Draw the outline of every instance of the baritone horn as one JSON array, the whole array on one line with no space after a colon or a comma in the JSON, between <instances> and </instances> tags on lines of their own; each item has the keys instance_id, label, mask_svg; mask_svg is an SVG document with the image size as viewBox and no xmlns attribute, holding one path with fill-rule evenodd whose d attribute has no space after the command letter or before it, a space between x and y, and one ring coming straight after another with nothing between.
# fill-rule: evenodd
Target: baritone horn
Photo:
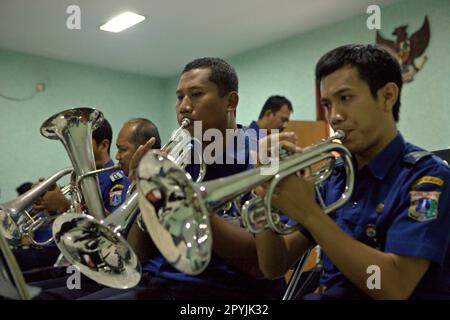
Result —
<instances>
[{"instance_id":1,"label":"baritone horn","mask_svg":"<svg viewBox=\"0 0 450 320\"><path fill-rule=\"evenodd\" d=\"M27 209L35 203L38 199L40 197L60 179L74 170L70 167L66 167L58 171L38 185L34 187L15 199L6 203L0 204L0 228L5 238L9 240L20 240L25 231L21 229L23 223L29 224L34 222L31 217L27 212ZM20 221L24 219L26 221Z\"/></svg>"},{"instance_id":2,"label":"baritone horn","mask_svg":"<svg viewBox=\"0 0 450 320\"><path fill-rule=\"evenodd\" d=\"M65 197L68 193L70 195L71 211L75 210L77 204L82 204L82 196L80 193L82 180L90 176L109 171L113 170L120 169L120 164L116 164L109 167L87 172L77 179L72 170L71 180L68 184L61 188L61 192ZM21 226L23 234L29 236L29 239L33 245L41 247L50 245L54 240L53 235L46 240L42 241L37 241L34 235L37 230L42 227L52 222L53 220L46 217L36 217L39 213L34 216L27 211L24 211L27 219Z\"/></svg>"},{"instance_id":3,"label":"baritone horn","mask_svg":"<svg viewBox=\"0 0 450 320\"><path fill-rule=\"evenodd\" d=\"M40 129L41 134L46 138L61 141L67 152L72 163L76 178L78 179L88 173L96 170L95 162L92 145L92 132L102 124L104 117L101 111L91 108L75 108L63 111L56 114L47 119L42 125ZM89 175L80 182L80 187L79 191L90 214L99 219L104 218L104 212L103 201L100 192L97 176L93 175Z\"/></svg>"},{"instance_id":4,"label":"baritone horn","mask_svg":"<svg viewBox=\"0 0 450 320\"><path fill-rule=\"evenodd\" d=\"M337 152L342 159L345 166L347 178L345 190L339 200L325 209L328 213L347 202L353 190L354 178L354 171L350 152L343 145L331 141L337 138L342 138L345 134L340 130L336 135L299 153L284 156L280 159L278 173L267 175L261 174L263 167L256 168L231 176L202 183L194 183L189 175L178 167L164 154L158 151L148 152L140 161L137 172L138 179L137 184L139 195L139 206L148 231L158 249L175 268L184 273L194 275L201 273L207 266L210 260L212 248L212 234L210 226L209 215L230 201L249 192L256 187L277 177L284 177L309 167L324 160L336 158L331 152ZM266 209L271 209L269 200L272 196L272 191L266 193ZM298 224L295 229L300 228Z\"/></svg>"},{"instance_id":5,"label":"baritone horn","mask_svg":"<svg viewBox=\"0 0 450 320\"><path fill-rule=\"evenodd\" d=\"M141 266L129 243L125 240L132 225L136 220L139 214L138 192L127 192L127 200L111 214L104 219L95 219L87 214L66 213L55 220L53 224L53 232L55 240L59 248L69 262L79 267L82 273L99 283L110 287L124 289L133 287L139 282L141 275ZM190 123L190 119L183 119L181 127L175 131L163 149L168 152L168 156L174 164L183 168L190 154L192 141L189 135L184 130ZM198 179L203 179L205 170L201 169Z\"/></svg>"}]
</instances>

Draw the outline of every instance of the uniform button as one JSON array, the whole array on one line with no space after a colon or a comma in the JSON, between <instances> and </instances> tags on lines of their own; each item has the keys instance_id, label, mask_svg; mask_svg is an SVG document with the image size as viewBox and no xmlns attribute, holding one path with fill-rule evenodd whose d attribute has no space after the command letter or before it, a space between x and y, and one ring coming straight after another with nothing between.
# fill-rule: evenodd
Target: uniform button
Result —
<instances>
[{"instance_id":1,"label":"uniform button","mask_svg":"<svg viewBox=\"0 0 450 320\"><path fill-rule=\"evenodd\" d=\"M358 202L353 202L352 204L352 208L356 208L358 206Z\"/></svg>"},{"instance_id":2,"label":"uniform button","mask_svg":"<svg viewBox=\"0 0 450 320\"><path fill-rule=\"evenodd\" d=\"M372 224L368 224L366 227L365 232L367 237L372 238L374 238L375 237L377 232L376 231L376 226Z\"/></svg>"},{"instance_id":3,"label":"uniform button","mask_svg":"<svg viewBox=\"0 0 450 320\"><path fill-rule=\"evenodd\" d=\"M376 207L376 213L378 213L378 214L382 213L383 209L384 209L384 205L383 203L379 203Z\"/></svg>"}]
</instances>

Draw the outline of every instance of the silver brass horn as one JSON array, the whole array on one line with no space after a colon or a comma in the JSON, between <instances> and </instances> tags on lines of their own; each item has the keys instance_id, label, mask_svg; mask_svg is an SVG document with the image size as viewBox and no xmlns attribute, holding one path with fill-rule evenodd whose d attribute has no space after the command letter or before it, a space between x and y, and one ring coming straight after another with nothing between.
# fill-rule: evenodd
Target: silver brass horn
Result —
<instances>
[{"instance_id":1,"label":"silver brass horn","mask_svg":"<svg viewBox=\"0 0 450 320\"><path fill-rule=\"evenodd\" d=\"M206 165L202 157L201 143L197 139L192 137L185 129L191 124L191 120L188 118L183 118L181 122L181 126L174 132L168 142L160 149L164 152L168 153L168 157L175 163L184 169L191 159L191 150L198 151L194 156L196 161L197 159L200 164L200 168L199 175L196 180L196 182L201 182L206 174Z\"/></svg>"},{"instance_id":2,"label":"silver brass horn","mask_svg":"<svg viewBox=\"0 0 450 320\"><path fill-rule=\"evenodd\" d=\"M41 196L60 179L73 171L72 167L68 167L60 170L53 174L53 175L25 193L13 200L2 204L0 204L0 228L5 238L9 240L16 239L21 239L24 231L20 229L23 222L18 221L22 219L28 220L28 218L25 214L25 212L31 205L37 201L40 196Z\"/></svg>"},{"instance_id":3,"label":"silver brass horn","mask_svg":"<svg viewBox=\"0 0 450 320\"><path fill-rule=\"evenodd\" d=\"M68 154L73 166L77 179L89 172L96 170L95 162L92 145L92 132L101 125L103 118L103 113L98 110L90 108L77 108L63 111L52 116L42 124L40 131L43 136L50 139L59 140L62 142ZM104 216L103 201L100 192L97 176L91 175L80 181L81 192L89 214L101 220Z\"/></svg>"},{"instance_id":4,"label":"silver brass horn","mask_svg":"<svg viewBox=\"0 0 450 320\"><path fill-rule=\"evenodd\" d=\"M97 282L110 287L126 289L134 286L139 282L141 275L141 266L137 257L126 240L127 235L139 212L137 191L131 192L131 185L127 193L127 200L104 220L95 219L85 214L67 213L57 218L53 224L53 234L59 248L69 262L78 266L81 272ZM182 165L190 151L191 139L183 130L190 122L186 118L179 129L175 131L170 140L163 148L169 152L169 157L178 165Z\"/></svg>"},{"instance_id":5,"label":"silver brass horn","mask_svg":"<svg viewBox=\"0 0 450 320\"><path fill-rule=\"evenodd\" d=\"M30 211L25 210L24 212L26 219L20 226L22 231L24 235L28 236L32 244L36 246L42 247L50 245L54 240L52 236L45 240L40 242L35 239L35 232L40 228L48 224L53 222L53 219L48 217L38 217L40 212L34 212L34 208ZM65 195L69 193L73 198L75 193L78 200L78 195L75 188L72 186L72 182L70 182L61 189L61 194ZM70 202L74 203L74 199Z\"/></svg>"},{"instance_id":6,"label":"silver brass horn","mask_svg":"<svg viewBox=\"0 0 450 320\"><path fill-rule=\"evenodd\" d=\"M345 147L332 141L338 139L343 139L345 135L342 130L338 130L334 135L328 138L324 139L320 142L304 149L302 153L290 156L296 159L301 160L301 167L295 166L281 170L274 176L265 195L264 199L256 195L246 202L242 207L241 214L243 224L251 233L258 233L267 230L271 230L277 234L284 235L291 233L299 229L299 225L290 226L282 222L278 212L273 210L271 205L272 199L272 195L278 183L286 177L299 171L324 161L327 161L316 169L311 171L310 175L314 178L316 193L320 205L325 213L328 214L343 206L348 200L353 191L354 181L354 170L351 159L351 155ZM346 180L347 184L344 192L338 200L327 206L325 205L321 195L317 187L331 175L336 165L338 158L342 158L346 167ZM288 153L280 153L280 159L282 160L289 157ZM336 151L339 156L331 153Z\"/></svg>"},{"instance_id":7,"label":"silver brass horn","mask_svg":"<svg viewBox=\"0 0 450 320\"><path fill-rule=\"evenodd\" d=\"M137 169L139 200L139 205L146 226L155 244L168 261L177 269L187 274L194 275L201 273L207 266L210 260L212 244L212 235L210 227L209 216L228 202L247 193L257 186L279 175L292 174L328 158L335 157L329 153L335 151L340 154L346 167L347 175L347 186L338 204L333 205L334 209L348 201L350 195L353 189L354 175L351 154L343 145L331 142L333 137L324 142L301 153L290 155L280 160L278 174L266 175L261 174L263 168L256 168L232 176L198 184L193 183L191 177L173 163L166 155L158 151L148 152L142 159ZM269 192L266 197L271 198Z\"/></svg>"},{"instance_id":8,"label":"silver brass horn","mask_svg":"<svg viewBox=\"0 0 450 320\"><path fill-rule=\"evenodd\" d=\"M92 132L102 124L103 114L98 110L90 108L78 108L66 110L54 115L44 122L41 128L41 134L48 138L61 140L72 162L76 176L76 183L80 191L89 215L69 211L55 219L52 226L54 240L64 256L69 262L78 266L81 272L90 278L102 284L117 288L128 288L137 284L140 278L141 271L138 259L129 245L120 234L107 228L101 228L105 214L96 173L115 168L114 167L96 170L92 146Z\"/></svg>"}]
</instances>

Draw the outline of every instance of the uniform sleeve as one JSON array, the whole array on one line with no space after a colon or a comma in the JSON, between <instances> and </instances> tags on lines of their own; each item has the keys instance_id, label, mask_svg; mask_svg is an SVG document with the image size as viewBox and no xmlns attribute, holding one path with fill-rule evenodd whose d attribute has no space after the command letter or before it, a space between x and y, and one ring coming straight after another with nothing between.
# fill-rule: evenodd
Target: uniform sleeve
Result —
<instances>
[{"instance_id":1,"label":"uniform sleeve","mask_svg":"<svg viewBox=\"0 0 450 320\"><path fill-rule=\"evenodd\" d=\"M113 212L124 202L126 198L126 194L129 186L129 182L128 178L124 176L124 177L111 183L109 191L108 198L105 203L105 208L108 212L112 213Z\"/></svg>"},{"instance_id":2,"label":"uniform sleeve","mask_svg":"<svg viewBox=\"0 0 450 320\"><path fill-rule=\"evenodd\" d=\"M408 256L421 257L436 263L442 266L450 241L450 176L448 168L442 165L437 165L432 169L415 177L409 186L405 186L405 190L399 200L398 213L393 215L392 223L387 232L385 248L385 252L389 252L401 255Z\"/></svg>"}]
</instances>

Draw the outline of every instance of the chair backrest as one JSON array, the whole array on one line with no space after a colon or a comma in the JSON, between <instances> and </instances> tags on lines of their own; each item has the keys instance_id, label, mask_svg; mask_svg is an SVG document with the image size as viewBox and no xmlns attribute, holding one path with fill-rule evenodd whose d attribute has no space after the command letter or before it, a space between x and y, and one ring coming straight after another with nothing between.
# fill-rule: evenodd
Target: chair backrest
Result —
<instances>
[{"instance_id":1,"label":"chair backrest","mask_svg":"<svg viewBox=\"0 0 450 320\"><path fill-rule=\"evenodd\" d=\"M447 161L448 164L450 164L450 149L444 149L442 150L432 151L433 153L441 158L446 161Z\"/></svg>"},{"instance_id":2,"label":"chair backrest","mask_svg":"<svg viewBox=\"0 0 450 320\"><path fill-rule=\"evenodd\" d=\"M14 299L29 300L40 292L40 289L26 285L23 275L11 250L7 241L0 231L0 296L9 299Z\"/></svg>"}]
</instances>

